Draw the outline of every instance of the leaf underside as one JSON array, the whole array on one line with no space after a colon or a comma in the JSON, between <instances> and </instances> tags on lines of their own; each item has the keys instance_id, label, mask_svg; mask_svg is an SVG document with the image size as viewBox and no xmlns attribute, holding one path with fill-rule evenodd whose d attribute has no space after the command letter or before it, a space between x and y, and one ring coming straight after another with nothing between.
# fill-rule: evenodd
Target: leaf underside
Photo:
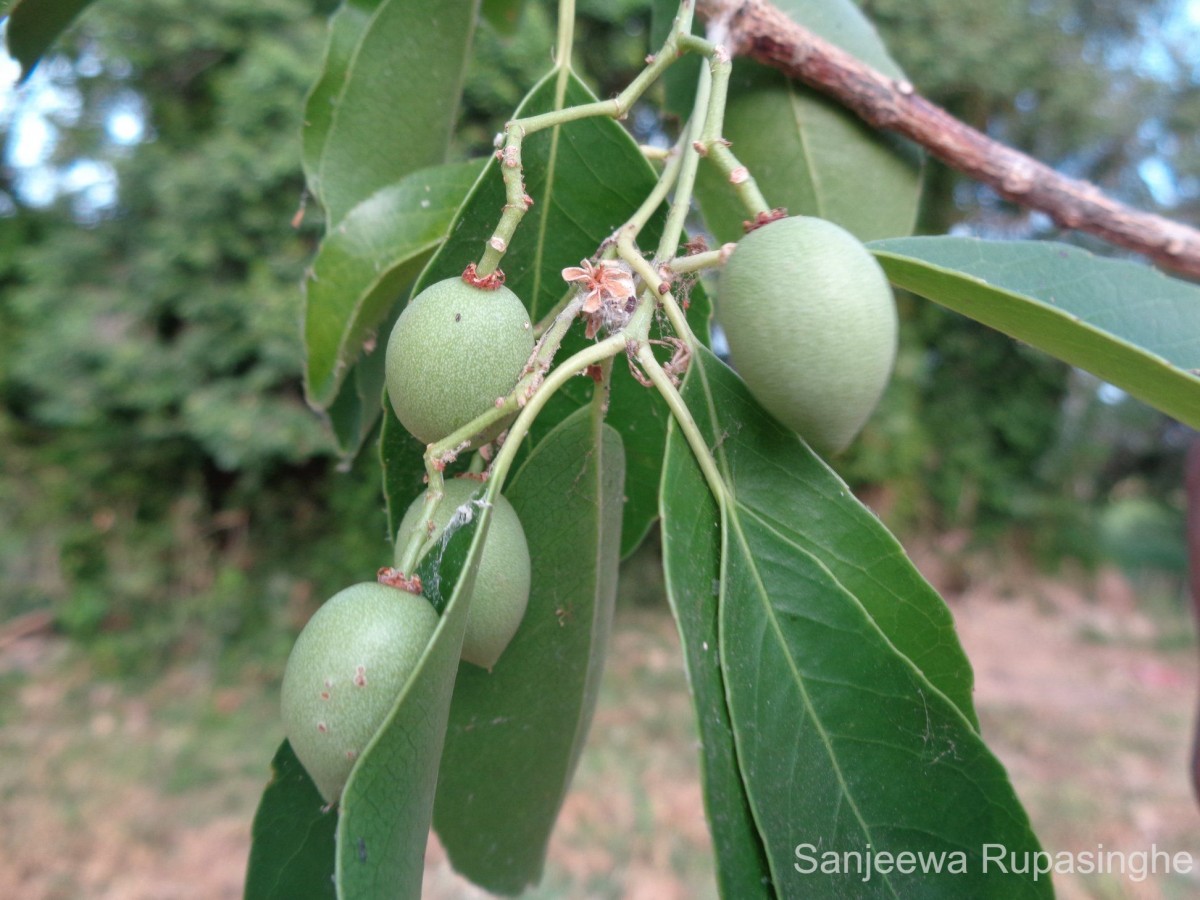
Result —
<instances>
[{"instance_id":1,"label":"leaf underside","mask_svg":"<svg viewBox=\"0 0 1200 900\"><path fill-rule=\"evenodd\" d=\"M28 77L37 63L63 31L91 4L92 0L19 0L9 9L5 35L6 46L10 55L20 63L22 82Z\"/></svg>"},{"instance_id":2,"label":"leaf underside","mask_svg":"<svg viewBox=\"0 0 1200 900\"><path fill-rule=\"evenodd\" d=\"M1200 428L1200 287L1166 276L1147 266L1124 260L1105 259L1078 248L1049 241L995 241L943 236L878 241L869 245L892 282L1094 374L1194 428Z\"/></svg>"},{"instance_id":3,"label":"leaf underside","mask_svg":"<svg viewBox=\"0 0 1200 900\"><path fill-rule=\"evenodd\" d=\"M335 897L334 868L336 813L325 808L323 798L285 740L277 751L271 765L272 777L263 794L252 826L252 842L244 891L245 900L330 900Z\"/></svg>"},{"instance_id":4,"label":"leaf underside","mask_svg":"<svg viewBox=\"0 0 1200 900\"><path fill-rule=\"evenodd\" d=\"M332 18L324 67L306 102L302 157L309 187L325 208L329 228L336 224L358 203L411 172L444 161L457 112L477 10L474 0L444 0L433 10L422 0L350 0Z\"/></svg>"},{"instance_id":5,"label":"leaf underside","mask_svg":"<svg viewBox=\"0 0 1200 900\"><path fill-rule=\"evenodd\" d=\"M495 893L514 894L540 881L550 835L582 749L595 706L615 601L624 464L620 435L584 407L553 429L534 449L504 492L524 525L534 567L529 607L513 640L491 672L467 663L461 665L452 705L433 822L455 868L477 884Z\"/></svg>"},{"instance_id":6,"label":"leaf underside","mask_svg":"<svg viewBox=\"0 0 1200 900\"><path fill-rule=\"evenodd\" d=\"M394 707L353 770L340 800L337 834L336 873L339 897L420 897L425 854L448 715L468 612L466 599L474 583L479 550L487 530L491 511L483 510L470 523L446 533L438 551L428 555L419 568L426 598L442 612L439 624L421 660Z\"/></svg>"},{"instance_id":7,"label":"leaf underside","mask_svg":"<svg viewBox=\"0 0 1200 900\"><path fill-rule=\"evenodd\" d=\"M669 432L660 498L663 567L669 602L678 626L699 730L702 780L706 812L714 847L714 860L721 896L732 898L774 897L769 868L737 767L733 733L725 698L724 678L720 666L717 617L720 582L720 512L682 433L674 425Z\"/></svg>"}]
</instances>

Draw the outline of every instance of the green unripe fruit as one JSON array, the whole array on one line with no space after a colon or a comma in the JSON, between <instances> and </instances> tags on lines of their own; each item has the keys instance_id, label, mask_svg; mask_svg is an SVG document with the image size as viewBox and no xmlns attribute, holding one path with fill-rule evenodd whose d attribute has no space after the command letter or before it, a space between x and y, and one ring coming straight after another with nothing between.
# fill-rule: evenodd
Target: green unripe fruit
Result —
<instances>
[{"instance_id":1,"label":"green unripe fruit","mask_svg":"<svg viewBox=\"0 0 1200 900\"><path fill-rule=\"evenodd\" d=\"M384 720L419 661L437 625L438 615L426 599L379 583L360 583L342 590L322 605L302 630L288 658L282 685L282 718L291 747L328 803L337 801L355 763Z\"/></svg>"},{"instance_id":2,"label":"green unripe fruit","mask_svg":"<svg viewBox=\"0 0 1200 900\"><path fill-rule=\"evenodd\" d=\"M464 660L487 669L494 666L518 629L528 604L531 580L531 560L523 528L513 506L502 496L496 496L472 591L468 599L469 613L461 655ZM430 533L421 517L425 495L420 496L410 505L397 531L396 564L415 529L420 529L421 535L439 540L458 507L467 502L480 484L467 479L452 479L445 482L444 495L433 516L434 529Z\"/></svg>"},{"instance_id":3,"label":"green unripe fruit","mask_svg":"<svg viewBox=\"0 0 1200 900\"><path fill-rule=\"evenodd\" d=\"M757 400L773 415L821 452L835 453L845 448L866 422L886 387L895 361L898 327L894 296L879 264L853 235L831 222L811 217L789 217L754 230L739 241L720 275L716 316L727 337L732 362Z\"/></svg>"},{"instance_id":4,"label":"green unripe fruit","mask_svg":"<svg viewBox=\"0 0 1200 900\"><path fill-rule=\"evenodd\" d=\"M438 442L487 411L512 390L533 349L534 337L528 314L517 295L503 286L492 291L474 287L455 277L432 284L409 302L394 326L387 345L385 362L387 391L398 420L418 439L426 444Z\"/></svg>"}]
</instances>

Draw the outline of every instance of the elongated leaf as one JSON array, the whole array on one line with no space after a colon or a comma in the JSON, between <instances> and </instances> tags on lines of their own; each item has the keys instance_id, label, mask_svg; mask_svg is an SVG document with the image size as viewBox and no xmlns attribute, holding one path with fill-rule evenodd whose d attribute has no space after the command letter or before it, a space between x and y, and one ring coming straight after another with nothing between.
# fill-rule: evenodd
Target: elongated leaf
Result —
<instances>
[{"instance_id":1,"label":"elongated leaf","mask_svg":"<svg viewBox=\"0 0 1200 900\"><path fill-rule=\"evenodd\" d=\"M320 198L319 175L321 159L333 120L334 110L356 48L366 31L375 12L384 0L344 0L328 21L328 38L320 75L310 89L305 101L305 114L302 130L302 164L310 190Z\"/></svg>"},{"instance_id":2,"label":"elongated leaf","mask_svg":"<svg viewBox=\"0 0 1200 900\"><path fill-rule=\"evenodd\" d=\"M373 431L388 401L384 393L386 376L385 365L386 356L384 338L389 334L402 308L397 307L383 321L377 331L380 338L371 349L364 348L363 355L351 368L340 391L327 412L343 465L349 465Z\"/></svg>"},{"instance_id":3,"label":"elongated leaf","mask_svg":"<svg viewBox=\"0 0 1200 900\"><path fill-rule=\"evenodd\" d=\"M305 327L306 357L306 392L310 404L325 409L335 398L350 364L361 354L363 342L393 308L445 236L453 215L479 174L481 163L467 163L422 169L381 190L355 206L322 241L306 285Z\"/></svg>"},{"instance_id":4,"label":"elongated leaf","mask_svg":"<svg viewBox=\"0 0 1200 900\"><path fill-rule=\"evenodd\" d=\"M987 897L1004 898L1053 896L1049 881L986 871L983 855L988 844L1027 858L1040 849L1002 768L961 714L888 643L863 610L818 561L749 510L734 508L726 515L721 630L729 700L743 775L776 878L785 895L834 896L846 892L847 875L854 881L855 896ZM795 851L804 846L810 859L824 853L929 854L949 869L945 876L918 870L877 875L873 884L859 884L867 873L822 871Z\"/></svg>"},{"instance_id":5,"label":"elongated leaf","mask_svg":"<svg viewBox=\"0 0 1200 900\"><path fill-rule=\"evenodd\" d=\"M972 703L973 673L955 633L952 616L942 599L911 564L899 543L873 514L860 503L836 474L792 433L773 423L769 426L755 418L760 412L738 377L706 351L685 384L684 396L696 416L709 416L701 425L716 435L735 428L750 428L735 417L744 415L754 426L744 441L730 440L722 444L723 458L732 469L737 499L790 536L804 552L812 554L854 595L897 650L911 660L938 691L947 696L974 728L978 720Z\"/></svg>"},{"instance_id":6,"label":"elongated leaf","mask_svg":"<svg viewBox=\"0 0 1200 900\"><path fill-rule=\"evenodd\" d=\"M491 512L484 510L471 523L448 533L441 554L431 554L419 569L427 598L439 609L450 594L428 648L390 714L354 768L340 800L336 858L336 876L339 896L358 898L420 897L426 847L448 714L468 611L465 599L473 585L479 548L485 536Z\"/></svg>"},{"instance_id":7,"label":"elongated leaf","mask_svg":"<svg viewBox=\"0 0 1200 900\"><path fill-rule=\"evenodd\" d=\"M669 602L679 629L701 740L702 782L721 896L732 898L773 897L769 868L740 777L719 658L718 609L720 566L720 512L685 439L674 424L669 432L660 498L663 564Z\"/></svg>"},{"instance_id":8,"label":"elongated leaf","mask_svg":"<svg viewBox=\"0 0 1200 900\"><path fill-rule=\"evenodd\" d=\"M1053 242L997 242L955 237L929 237L875 242L871 248L890 279L896 284L1089 371L1192 427L1200 427L1200 287L1162 275L1149 267L1128 261L1104 259L1077 248Z\"/></svg>"},{"instance_id":9,"label":"elongated leaf","mask_svg":"<svg viewBox=\"0 0 1200 900\"><path fill-rule=\"evenodd\" d=\"M910 234L914 226L921 189L921 157L913 146L873 130L839 105L774 70L742 58L735 60L723 130L740 162L748 167L769 205L786 207L791 215L813 215L832 220L864 240ZM792 19L893 78L905 77L887 52L871 24L852 0L776 0L775 4ZM697 192L706 221L720 241L736 241L742 234L741 222L749 218L733 191L712 166L703 166Z\"/></svg>"},{"instance_id":10,"label":"elongated leaf","mask_svg":"<svg viewBox=\"0 0 1200 900\"><path fill-rule=\"evenodd\" d=\"M21 64L21 80L25 81L37 63L58 37L93 0L18 0L9 9L5 40L9 54Z\"/></svg>"},{"instance_id":11,"label":"elongated leaf","mask_svg":"<svg viewBox=\"0 0 1200 900\"><path fill-rule=\"evenodd\" d=\"M435 826L455 868L488 891L512 895L540 880L549 838L584 743L595 707L615 600L624 462L620 436L583 408L550 432L534 449L505 492L524 525L534 566L530 603L518 633L491 672L466 663L461 666L453 700L434 817Z\"/></svg>"},{"instance_id":12,"label":"elongated leaf","mask_svg":"<svg viewBox=\"0 0 1200 900\"><path fill-rule=\"evenodd\" d=\"M331 900L335 897L334 870L336 813L326 808L319 792L285 740L272 761L272 777L263 794L253 824L251 849L244 892L245 900Z\"/></svg>"},{"instance_id":13,"label":"elongated leaf","mask_svg":"<svg viewBox=\"0 0 1200 900\"><path fill-rule=\"evenodd\" d=\"M739 767L780 896L1049 897L1050 883L1025 874L1007 876L984 866L985 844L1019 854L1038 852L1038 845L1001 765L986 749L960 697L957 704L915 660L960 655L947 611L928 589L900 589L888 574L909 567L899 547L872 527L846 529L845 519L859 517L857 502L800 440L767 417L732 371L704 350L693 360L685 395L729 489L722 510L722 563L719 633L722 666ZM927 862L908 871L848 872L842 862L836 872L809 864L822 853L905 853L927 853ZM838 542L822 547L809 530L830 527ZM969 672L956 679L941 675L941 683L960 694ZM919 578L909 574L907 585L920 586ZM940 860L941 875L929 870Z\"/></svg>"},{"instance_id":14,"label":"elongated leaf","mask_svg":"<svg viewBox=\"0 0 1200 900\"><path fill-rule=\"evenodd\" d=\"M535 202L516 231L502 263L507 285L527 304L534 322L546 315L567 292L560 270L594 254L601 243L635 211L655 183L657 177L628 134L610 118L589 118L528 136L522 146L527 191ZM658 393L641 387L629 374L625 363L618 361L614 373L609 421L622 435L628 458L627 495L622 532L622 555L639 545L656 516L656 494L669 415ZM418 286L460 274L468 263L477 260L494 229L506 199L498 162L491 160L450 229L450 235L422 275ZM535 423L535 440L592 398L591 380L579 378L558 393ZM517 118L555 109L555 76L553 72L535 86L514 114ZM701 289L693 292L689 318L696 332L707 335L710 306ZM568 80L564 106L591 102L595 98L574 75ZM652 250L658 241L664 212L660 212L643 233L641 245ZM581 327L576 327L562 346L559 361L585 345Z\"/></svg>"},{"instance_id":15,"label":"elongated leaf","mask_svg":"<svg viewBox=\"0 0 1200 900\"><path fill-rule=\"evenodd\" d=\"M384 0L376 5L361 1L333 21L325 69L309 97L304 152L310 187L326 209L328 225L336 224L360 201L411 172L443 161L454 124L476 15L474 0L446 0L431 10L429 4L415 0ZM368 10L371 16L364 26L362 17Z\"/></svg>"},{"instance_id":16,"label":"elongated leaf","mask_svg":"<svg viewBox=\"0 0 1200 900\"><path fill-rule=\"evenodd\" d=\"M380 442L380 455L383 474L383 484L390 538L394 541L398 527L410 503L422 491L425 472L423 457L425 447L405 429L396 416L390 404L386 400L383 404L383 419Z\"/></svg>"}]
</instances>

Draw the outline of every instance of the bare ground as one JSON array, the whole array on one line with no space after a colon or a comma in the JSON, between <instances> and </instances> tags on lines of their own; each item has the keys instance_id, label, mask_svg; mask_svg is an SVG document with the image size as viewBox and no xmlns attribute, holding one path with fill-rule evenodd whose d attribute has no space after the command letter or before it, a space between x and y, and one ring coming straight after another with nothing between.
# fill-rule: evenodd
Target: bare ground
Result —
<instances>
[{"instance_id":1,"label":"bare ground","mask_svg":"<svg viewBox=\"0 0 1200 900\"><path fill-rule=\"evenodd\" d=\"M0 897L36 899L184 900L240 896L251 820L269 758L279 738L274 691L261 673L248 671L237 687L217 687L206 669L179 669L141 687L96 680L84 662L56 640L29 637L0 650ZM1200 817L1186 774L1199 671L1185 616L1148 614L1124 578L1109 572L1095 578L1052 579L975 559L965 568L932 551L917 556L922 568L946 591L977 675L976 697L986 739L1005 764L1047 850L1192 851L1200 871ZM531 896L680 900L716 896L697 776L695 739L677 641L665 612L640 609L620 613L596 722L552 844L545 881ZM1149 878L1061 876L1054 879L1061 898L1131 898L1153 900L1200 896L1200 873ZM453 874L434 840L427 851L426 894L438 898L484 897Z\"/></svg>"}]
</instances>

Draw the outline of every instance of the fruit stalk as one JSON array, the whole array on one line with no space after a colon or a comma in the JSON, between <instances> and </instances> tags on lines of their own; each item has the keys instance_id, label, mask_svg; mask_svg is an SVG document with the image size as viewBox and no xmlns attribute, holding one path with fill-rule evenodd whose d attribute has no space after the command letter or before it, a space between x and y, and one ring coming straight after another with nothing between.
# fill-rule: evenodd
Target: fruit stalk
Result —
<instances>
[{"instance_id":1,"label":"fruit stalk","mask_svg":"<svg viewBox=\"0 0 1200 900\"><path fill-rule=\"evenodd\" d=\"M894 132L914 141L944 163L996 190L1001 196L1023 207L1043 211L1062 227L1089 232L1115 244L1144 254L1162 267L1194 278L1200 276L1200 230L1126 205L1104 194L1096 185L1061 174L1045 164L968 126L918 93L910 83L889 78L795 22L766 0L699 0L699 13L712 24L720 23L733 50L779 70L840 103L875 129Z\"/></svg>"},{"instance_id":2,"label":"fruit stalk","mask_svg":"<svg viewBox=\"0 0 1200 900\"><path fill-rule=\"evenodd\" d=\"M706 442L680 393L653 354L649 346L644 343L638 350L637 359L666 402L691 449L719 508L723 511L727 500L725 481Z\"/></svg>"},{"instance_id":3,"label":"fruit stalk","mask_svg":"<svg viewBox=\"0 0 1200 900\"><path fill-rule=\"evenodd\" d=\"M489 493L494 483L502 484L521 444L531 424L554 393L570 379L582 373L591 365L601 363L625 350L627 338L624 329L580 351L561 363L549 373L541 386L535 391L510 428L507 439L492 463L489 480Z\"/></svg>"},{"instance_id":4,"label":"fruit stalk","mask_svg":"<svg viewBox=\"0 0 1200 900\"><path fill-rule=\"evenodd\" d=\"M739 199L752 218L771 210L749 171L729 149L730 143L723 136L724 114L732 65L728 51L719 44L715 49L711 59L712 92L705 126L701 140L704 156L713 162L733 187Z\"/></svg>"},{"instance_id":5,"label":"fruit stalk","mask_svg":"<svg viewBox=\"0 0 1200 900\"><path fill-rule=\"evenodd\" d=\"M663 73L686 52L713 53L713 45L689 34L693 12L692 4L684 4L670 33L659 51L648 58L648 64L629 85L614 98L562 109L510 121L506 124L502 141L496 149L506 189L506 203L501 217L477 266L479 276L489 275L497 268L519 224L532 201L525 192L521 151L524 139L530 134L593 116L606 116L621 120L634 104ZM560 74L560 91L569 68L569 60L560 48L557 64Z\"/></svg>"},{"instance_id":6,"label":"fruit stalk","mask_svg":"<svg viewBox=\"0 0 1200 900\"><path fill-rule=\"evenodd\" d=\"M713 112L712 101L712 80L710 67L701 67L691 116L681 141L686 141L683 147L683 157L673 200L656 253L656 261L660 262L673 256L676 252L683 233L685 220L689 212L700 155L697 141L702 137L704 129Z\"/></svg>"}]
</instances>

